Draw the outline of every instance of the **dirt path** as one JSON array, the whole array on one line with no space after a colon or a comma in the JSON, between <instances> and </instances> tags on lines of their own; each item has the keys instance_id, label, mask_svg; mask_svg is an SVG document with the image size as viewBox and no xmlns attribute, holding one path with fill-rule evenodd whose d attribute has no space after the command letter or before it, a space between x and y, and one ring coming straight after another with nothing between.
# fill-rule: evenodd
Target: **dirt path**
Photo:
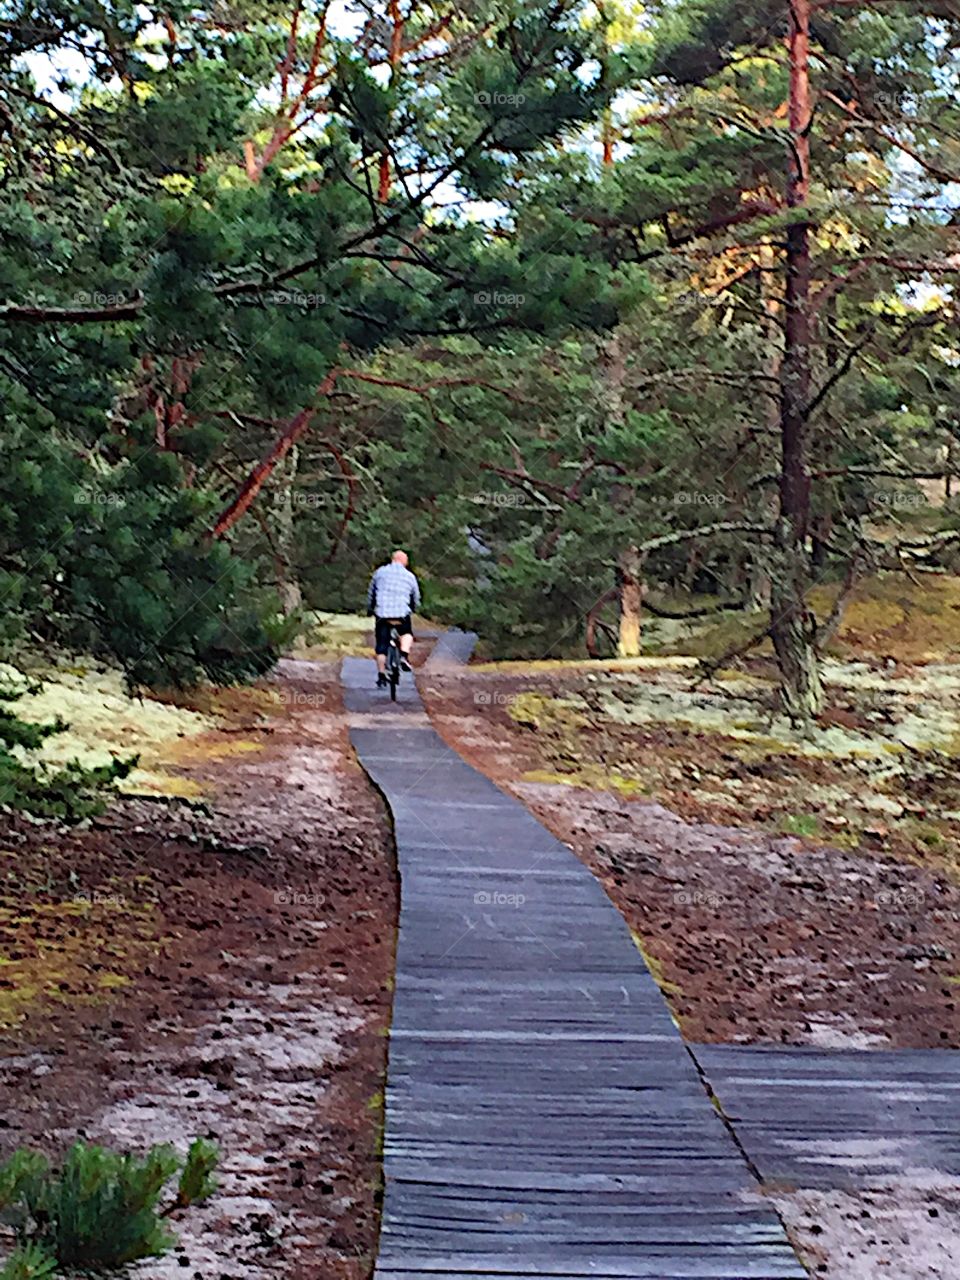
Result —
<instances>
[{"instance_id":1,"label":"dirt path","mask_svg":"<svg viewBox=\"0 0 960 1280\"><path fill-rule=\"evenodd\" d=\"M198 1133L215 1138L223 1152L219 1192L178 1224L182 1246L163 1260L141 1264L134 1272L142 1280L183 1275L194 1280L362 1280L370 1274L379 1214L382 1090L392 979L396 902L392 841L382 806L350 753L334 664L286 663L278 677L281 706L271 717L248 716L208 737L208 757L181 770L210 793L208 814L180 803L124 799L89 831L65 831L6 819L2 845L16 858L16 890L8 874L0 922L0 944L36 997L9 1017L0 1042L0 1144L4 1155L21 1144L60 1151L78 1136L136 1150L156 1140L184 1144Z\"/></svg>"}]
</instances>

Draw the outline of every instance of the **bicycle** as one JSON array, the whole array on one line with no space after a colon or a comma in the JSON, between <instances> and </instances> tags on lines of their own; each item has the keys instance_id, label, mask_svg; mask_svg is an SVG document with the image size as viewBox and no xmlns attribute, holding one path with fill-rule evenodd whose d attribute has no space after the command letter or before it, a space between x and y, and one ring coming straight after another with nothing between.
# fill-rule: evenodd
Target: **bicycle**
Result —
<instances>
[{"instance_id":1,"label":"bicycle","mask_svg":"<svg viewBox=\"0 0 960 1280\"><path fill-rule=\"evenodd\" d=\"M402 655L399 642L399 630L400 620L391 618L388 647L386 657L386 672L392 701L397 701L397 691L400 679Z\"/></svg>"}]
</instances>

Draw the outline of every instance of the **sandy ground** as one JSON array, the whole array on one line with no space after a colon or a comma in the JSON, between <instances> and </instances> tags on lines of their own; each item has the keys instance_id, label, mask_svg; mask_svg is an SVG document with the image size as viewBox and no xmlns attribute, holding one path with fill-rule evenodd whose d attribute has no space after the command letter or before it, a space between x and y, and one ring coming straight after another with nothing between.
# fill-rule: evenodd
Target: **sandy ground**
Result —
<instances>
[{"instance_id":1,"label":"sandy ground","mask_svg":"<svg viewBox=\"0 0 960 1280\"><path fill-rule=\"evenodd\" d=\"M960 1274L960 1186L952 1182L923 1187L896 1184L867 1192L797 1190L773 1194L771 1198L813 1275L829 1280L953 1280Z\"/></svg>"},{"instance_id":2,"label":"sandy ground","mask_svg":"<svg viewBox=\"0 0 960 1280\"><path fill-rule=\"evenodd\" d=\"M362 1280L370 1274L379 1214L382 1095L397 908L392 843L384 812L349 750L335 665L292 664L281 671L266 701L252 697L253 710L191 742L187 758L168 767L203 793L205 808L172 800L124 799L85 832L5 819L4 847L16 856L16 877L3 880L0 945L11 963L1 984L0 1154L31 1144L56 1154L80 1136L132 1151L166 1140L183 1149L196 1134L214 1138L222 1150L218 1192L207 1204L175 1216L181 1246L163 1260L142 1262L133 1272L140 1280L185 1276L194 1280Z\"/></svg>"}]
</instances>

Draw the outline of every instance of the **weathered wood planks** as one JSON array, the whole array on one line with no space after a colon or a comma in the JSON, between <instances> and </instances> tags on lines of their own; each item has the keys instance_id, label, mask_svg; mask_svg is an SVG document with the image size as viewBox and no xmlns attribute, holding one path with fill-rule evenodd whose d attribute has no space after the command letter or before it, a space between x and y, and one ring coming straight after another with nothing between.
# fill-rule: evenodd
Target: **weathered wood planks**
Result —
<instances>
[{"instance_id":1,"label":"weathered wood planks","mask_svg":"<svg viewBox=\"0 0 960 1280\"><path fill-rule=\"evenodd\" d=\"M960 1177L960 1053L950 1050L820 1050L811 1048L695 1045L691 1048L751 1160L766 1181L818 1188L862 1187L894 1181L924 1180L932 1173Z\"/></svg>"},{"instance_id":2,"label":"weathered wood planks","mask_svg":"<svg viewBox=\"0 0 960 1280\"><path fill-rule=\"evenodd\" d=\"M401 878L401 913L386 1106L384 1217L376 1280L508 1280L529 1277L668 1280L800 1280L804 1272L716 1110L622 919L586 868L521 806L451 752L425 723L414 686L405 680L395 707L373 688L373 663L348 658L343 667L344 697L353 718L352 741L364 766L386 797L394 816Z\"/></svg>"}]
</instances>

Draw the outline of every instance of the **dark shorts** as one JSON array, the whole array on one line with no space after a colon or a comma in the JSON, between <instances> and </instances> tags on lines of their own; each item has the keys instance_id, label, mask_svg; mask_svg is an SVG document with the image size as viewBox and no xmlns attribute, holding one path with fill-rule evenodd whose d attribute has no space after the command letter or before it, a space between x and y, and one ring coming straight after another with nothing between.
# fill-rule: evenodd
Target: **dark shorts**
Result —
<instances>
[{"instance_id":1,"label":"dark shorts","mask_svg":"<svg viewBox=\"0 0 960 1280\"><path fill-rule=\"evenodd\" d=\"M375 618L375 652L385 656L388 652L391 628L394 624L400 635L412 635L412 626L411 615L407 614L403 619Z\"/></svg>"}]
</instances>

